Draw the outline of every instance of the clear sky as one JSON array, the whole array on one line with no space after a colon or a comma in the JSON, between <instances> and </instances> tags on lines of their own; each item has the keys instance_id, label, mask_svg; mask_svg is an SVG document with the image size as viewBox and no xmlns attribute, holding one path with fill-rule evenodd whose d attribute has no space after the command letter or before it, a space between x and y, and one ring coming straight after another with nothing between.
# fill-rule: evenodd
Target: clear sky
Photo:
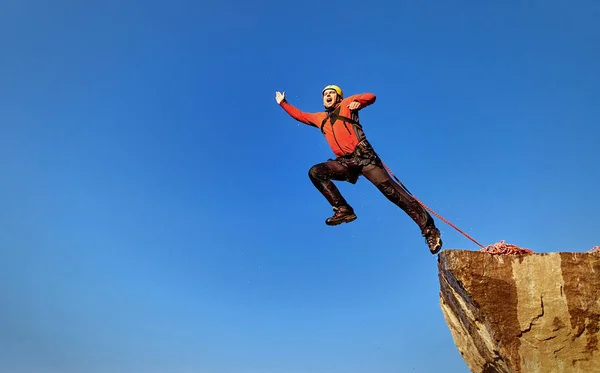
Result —
<instances>
[{"instance_id":1,"label":"clear sky","mask_svg":"<svg viewBox=\"0 0 600 373\"><path fill-rule=\"evenodd\" d=\"M26 373L81 372L326 373L469 372L453 343L439 306L437 257L430 254L415 224L363 178L356 185L338 184L359 215L353 223L330 228L323 221L333 212L307 178L310 166L334 156L318 130L295 122L275 103L275 91L286 91L289 102L310 113L322 110L320 91L327 84L339 84L347 94L373 92L378 101L360 113L368 137L385 162L415 196L485 245L503 240L538 252L585 251L599 244L598 149L600 110L599 28L600 4L596 1L390 1L218 2L109 0L100 2L7 0L0 5L0 289L0 371ZM479 250L478 246L438 219L446 249Z\"/></svg>"}]
</instances>

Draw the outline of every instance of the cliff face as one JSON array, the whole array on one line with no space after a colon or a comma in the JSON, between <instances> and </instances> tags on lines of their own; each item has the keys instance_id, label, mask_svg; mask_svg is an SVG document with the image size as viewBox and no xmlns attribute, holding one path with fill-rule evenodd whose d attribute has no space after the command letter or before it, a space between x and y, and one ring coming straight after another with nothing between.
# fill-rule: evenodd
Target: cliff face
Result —
<instances>
[{"instance_id":1,"label":"cliff face","mask_svg":"<svg viewBox=\"0 0 600 373\"><path fill-rule=\"evenodd\" d=\"M489 253L475 251L447 250L439 254L440 303L444 316L457 347L472 372L483 373L600 373L600 253L562 253L513 255L493 255Z\"/></svg>"}]
</instances>

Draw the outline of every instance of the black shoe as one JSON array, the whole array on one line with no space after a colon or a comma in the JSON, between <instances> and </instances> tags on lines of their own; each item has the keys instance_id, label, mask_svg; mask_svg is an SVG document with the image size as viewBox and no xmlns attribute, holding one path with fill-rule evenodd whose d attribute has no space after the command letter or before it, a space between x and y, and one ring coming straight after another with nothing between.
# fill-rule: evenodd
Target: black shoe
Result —
<instances>
[{"instance_id":1,"label":"black shoe","mask_svg":"<svg viewBox=\"0 0 600 373\"><path fill-rule=\"evenodd\" d=\"M431 254L437 254L442 248L442 241L440 235L440 230L435 227L428 227L423 230L422 234L425 238L430 250Z\"/></svg>"},{"instance_id":2,"label":"black shoe","mask_svg":"<svg viewBox=\"0 0 600 373\"><path fill-rule=\"evenodd\" d=\"M334 215L326 220L326 224L332 226L338 225L342 223L349 223L357 218L351 206L342 206L340 207L333 207L334 212L335 211Z\"/></svg>"}]
</instances>

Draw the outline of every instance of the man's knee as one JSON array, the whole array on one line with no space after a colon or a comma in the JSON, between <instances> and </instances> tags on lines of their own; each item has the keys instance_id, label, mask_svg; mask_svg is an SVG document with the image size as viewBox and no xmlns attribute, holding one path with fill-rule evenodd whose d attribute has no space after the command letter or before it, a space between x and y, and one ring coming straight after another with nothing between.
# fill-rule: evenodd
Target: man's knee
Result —
<instances>
[{"instance_id":1,"label":"man's knee","mask_svg":"<svg viewBox=\"0 0 600 373\"><path fill-rule=\"evenodd\" d=\"M328 170L327 166L325 164L321 163L322 164L317 164L313 166L309 169L308 174L309 178L314 181L325 181L327 180Z\"/></svg>"}]
</instances>

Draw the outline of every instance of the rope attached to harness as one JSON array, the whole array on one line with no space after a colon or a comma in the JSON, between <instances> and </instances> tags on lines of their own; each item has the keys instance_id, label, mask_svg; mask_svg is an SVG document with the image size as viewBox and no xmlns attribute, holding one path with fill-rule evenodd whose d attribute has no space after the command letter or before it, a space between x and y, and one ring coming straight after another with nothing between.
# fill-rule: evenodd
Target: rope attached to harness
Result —
<instances>
[{"instance_id":1,"label":"rope attached to harness","mask_svg":"<svg viewBox=\"0 0 600 373\"><path fill-rule=\"evenodd\" d=\"M428 211L453 228L470 240L482 248L478 251L499 255L513 255L530 254L535 253L531 250L526 248L521 248L512 244L508 244L503 240L497 243L486 246L484 246L469 235L460 229L427 206L412 194L406 187L385 164L382 162L385 168L401 187L412 197Z\"/></svg>"},{"instance_id":2,"label":"rope attached to harness","mask_svg":"<svg viewBox=\"0 0 600 373\"><path fill-rule=\"evenodd\" d=\"M472 241L480 247L484 248L484 246L450 222L444 218L427 206L412 194L400 180L396 176L388 167L385 163L382 162L385 168L401 187L412 197L428 211L446 223Z\"/></svg>"},{"instance_id":3,"label":"rope attached to harness","mask_svg":"<svg viewBox=\"0 0 600 373\"><path fill-rule=\"evenodd\" d=\"M382 161L385 168L396 181L404 190L427 210L466 237L481 247L480 252L483 252L496 255L515 255L532 254L535 252L527 248L522 248L516 245L507 243L503 240L494 244L487 245L485 247L446 219L441 216L427 206L412 194L406 187ZM600 253L600 246L594 246L591 250L587 251L590 253Z\"/></svg>"}]
</instances>

